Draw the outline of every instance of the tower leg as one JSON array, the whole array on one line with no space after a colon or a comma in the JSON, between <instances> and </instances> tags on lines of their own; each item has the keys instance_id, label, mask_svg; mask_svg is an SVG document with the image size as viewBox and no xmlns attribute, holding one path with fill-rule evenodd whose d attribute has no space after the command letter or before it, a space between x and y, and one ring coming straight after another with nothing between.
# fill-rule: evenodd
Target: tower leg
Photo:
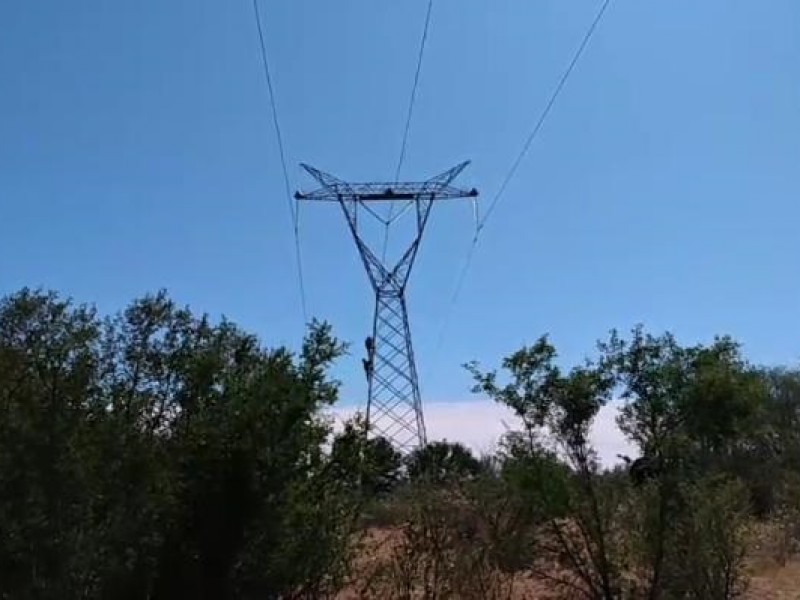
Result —
<instances>
[{"instance_id":1,"label":"tower leg","mask_svg":"<svg viewBox=\"0 0 800 600\"><path fill-rule=\"evenodd\" d=\"M377 291L373 328L374 351L372 372L369 377L367 412L367 422L374 433L390 440L401 452L409 452L418 447L425 446L426 434L405 298L402 290L391 289Z\"/></svg>"},{"instance_id":2,"label":"tower leg","mask_svg":"<svg viewBox=\"0 0 800 600\"><path fill-rule=\"evenodd\" d=\"M363 364L368 383L366 418L372 432L387 439L405 453L426 445L426 433L404 293L433 205L439 200L461 198L477 198L477 189L463 189L450 185L469 163L465 162L423 182L396 182L349 183L307 165L301 165L319 183L320 188L309 193L296 192L296 199L339 203L376 296L372 336L366 339L367 354ZM399 202L415 207L417 229L396 264L387 264L383 257L373 251L362 237L359 228L359 208L364 209L386 224L369 205L374 202Z\"/></svg>"}]
</instances>

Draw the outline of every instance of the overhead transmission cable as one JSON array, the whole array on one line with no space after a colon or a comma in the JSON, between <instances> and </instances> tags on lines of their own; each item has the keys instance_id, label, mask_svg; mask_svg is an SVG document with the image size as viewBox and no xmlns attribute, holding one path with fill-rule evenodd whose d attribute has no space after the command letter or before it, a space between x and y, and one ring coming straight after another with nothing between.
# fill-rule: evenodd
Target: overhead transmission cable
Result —
<instances>
[{"instance_id":1,"label":"overhead transmission cable","mask_svg":"<svg viewBox=\"0 0 800 600\"><path fill-rule=\"evenodd\" d=\"M516 173L522 161L539 133L556 101L591 39L605 12L611 0L604 1L595 18L588 29L572 59L555 88L548 102L518 155L512 165L484 215L478 225L478 233L481 231L503 195L509 183Z\"/></svg>"},{"instance_id":2,"label":"overhead transmission cable","mask_svg":"<svg viewBox=\"0 0 800 600\"><path fill-rule=\"evenodd\" d=\"M308 322L308 316L300 241L299 218L299 211L292 196L282 132L278 115L276 97L271 74L263 24L258 0L253 0L253 6L258 33L263 67L269 95L273 123L278 145L286 196L289 206L294 236L295 256L299 290L304 323Z\"/></svg>"},{"instance_id":3,"label":"overhead transmission cable","mask_svg":"<svg viewBox=\"0 0 800 600\"><path fill-rule=\"evenodd\" d=\"M411 123L416 100L416 96L421 72L431 19L433 4L433 0L429 0L428 2L424 25L418 53L415 74L412 86L401 145L401 149L395 172L394 182L398 181L406 155ZM388 218L384 222L385 227L382 254L382 261L385 262L389 235L389 228L393 221L404 212L404 208L398 216L394 216L394 203L390 203Z\"/></svg>"},{"instance_id":4,"label":"overhead transmission cable","mask_svg":"<svg viewBox=\"0 0 800 600\"><path fill-rule=\"evenodd\" d=\"M476 220L476 230L466 258L457 280L448 310L444 318L437 345L437 353L441 346L452 311L457 303L469 269L473 260L478 241L488 219L494 211L498 203L503 196L508 185L515 175L522 161L540 132L554 105L584 52L604 15L611 1L605 0L599 10L584 36L566 69L554 89L548 101L518 154L512 164L482 218Z\"/></svg>"}]
</instances>

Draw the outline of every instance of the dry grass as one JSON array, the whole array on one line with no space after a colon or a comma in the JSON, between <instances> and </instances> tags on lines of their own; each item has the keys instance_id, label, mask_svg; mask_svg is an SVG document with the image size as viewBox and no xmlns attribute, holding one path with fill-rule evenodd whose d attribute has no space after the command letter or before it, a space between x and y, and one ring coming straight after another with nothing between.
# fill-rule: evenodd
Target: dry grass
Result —
<instances>
[{"instance_id":1,"label":"dry grass","mask_svg":"<svg viewBox=\"0 0 800 600\"><path fill-rule=\"evenodd\" d=\"M745 597L750 600L800 600L800 561L794 560L782 567L775 565L771 567L763 565L757 569L753 569L750 587Z\"/></svg>"},{"instance_id":2,"label":"dry grass","mask_svg":"<svg viewBox=\"0 0 800 600\"><path fill-rule=\"evenodd\" d=\"M746 598L753 600L800 600L800 558L796 554L796 548L787 538L785 523L758 524L753 527L750 546L749 567L751 582Z\"/></svg>"},{"instance_id":3,"label":"dry grass","mask_svg":"<svg viewBox=\"0 0 800 600\"><path fill-rule=\"evenodd\" d=\"M387 600L391 598L429 598L419 588L410 594L399 594L397 589L392 589L391 569L398 567L397 562L402 560L405 541L401 528L372 528L365 537L363 547L355 566L356 575L348 587L335 597L339 600L350 600L376 598ZM749 566L750 586L745 596L746 600L800 600L800 556L784 556L780 530L774 526L760 525L753 528L752 547L748 562ZM513 600L552 600L560 597L548 582L538 580L529 574L524 573L511 577L504 575L494 574L492 597ZM439 597L455 597L446 594Z\"/></svg>"}]
</instances>

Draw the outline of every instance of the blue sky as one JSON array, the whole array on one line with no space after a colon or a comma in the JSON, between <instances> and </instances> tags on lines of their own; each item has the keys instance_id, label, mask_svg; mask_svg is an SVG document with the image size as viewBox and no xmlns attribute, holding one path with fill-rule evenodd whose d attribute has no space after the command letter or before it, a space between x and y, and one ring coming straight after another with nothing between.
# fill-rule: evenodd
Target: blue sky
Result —
<instances>
[{"instance_id":1,"label":"blue sky","mask_svg":"<svg viewBox=\"0 0 800 600\"><path fill-rule=\"evenodd\" d=\"M486 228L457 305L450 300L474 227L470 205L456 202L436 208L408 294L425 400L438 402L467 399L470 382L460 364L475 358L489 365L548 331L567 362L580 360L611 327L627 329L640 321L653 330L671 329L686 343L732 333L757 362L790 363L800 358L800 235L800 4L795 0L670 0L614 0L582 60ZM165 286L177 301L218 316L223 313L273 344L298 344L303 328L293 260L293 241L250 1L139 0L63 2L10 0L0 4L0 293L26 285L49 287L113 312L134 297ZM491 199L599 6L599 0L436 0L403 177L422 180L468 158L474 161L459 181ZM350 180L391 179L396 164L426 0L264 0L262 6L293 186L309 187L297 166L302 160ZM332 206L302 206L301 233L310 314L329 321L357 352L338 367L347 401L363 398L360 346L371 325L371 293L340 212Z\"/></svg>"}]
</instances>

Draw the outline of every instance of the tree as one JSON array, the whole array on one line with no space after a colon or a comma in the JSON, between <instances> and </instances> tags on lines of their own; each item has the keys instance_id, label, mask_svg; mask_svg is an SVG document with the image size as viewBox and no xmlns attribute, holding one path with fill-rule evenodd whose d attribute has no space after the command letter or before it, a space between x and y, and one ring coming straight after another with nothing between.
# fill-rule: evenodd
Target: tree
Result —
<instances>
[{"instance_id":1,"label":"tree","mask_svg":"<svg viewBox=\"0 0 800 600\"><path fill-rule=\"evenodd\" d=\"M758 435L759 416L766 396L763 381L758 374L741 356L739 346L729 338L716 338L711 346L681 347L670 333L654 337L638 327L632 331L631 340L623 340L614 331L608 342L599 344L600 360L616 377L622 401L618 424L627 437L638 446L642 458L631 464L631 477L640 484L648 483L633 496L638 503L639 521L638 560L643 593L650 598L660 597L672 584L686 555L686 539L679 538L680 525L691 521L697 509L695 487L707 476L718 474L732 486L731 477L736 475L731 458ZM738 514L733 504L721 500L730 496L731 487L705 486L706 501L719 509L730 509L720 516L735 526ZM697 567L711 571L729 567L714 561L712 551L692 555ZM731 551L731 545L739 540L735 537L710 536L719 545L712 550L723 553Z\"/></svg>"},{"instance_id":2,"label":"tree","mask_svg":"<svg viewBox=\"0 0 800 600\"><path fill-rule=\"evenodd\" d=\"M357 501L350 489L335 478L323 446L331 431L319 411L336 400L338 387L325 373L343 349L326 324L312 323L298 356L284 348L269 350L225 319L218 326L175 305L164 292L135 301L122 314L101 321L94 309L59 298L56 294L25 290L0 301L0 520L5 525L0 541L0 597L231 598L322 595L342 581L348 560Z\"/></svg>"},{"instance_id":3,"label":"tree","mask_svg":"<svg viewBox=\"0 0 800 600\"><path fill-rule=\"evenodd\" d=\"M405 461L408 478L413 481L423 479L433 484L454 483L466 481L477 477L483 468L479 460L475 458L467 447L458 442L434 441L413 451Z\"/></svg>"},{"instance_id":4,"label":"tree","mask_svg":"<svg viewBox=\"0 0 800 600\"><path fill-rule=\"evenodd\" d=\"M645 598L678 597L735 597L742 590L742 526L744 506L730 458L758 438L766 393L761 376L741 356L738 345L728 338L717 338L711 346L681 347L671 334L655 337L635 328L631 340L623 340L613 331L609 341L598 344L599 356L564 373L555 363L556 351L545 337L504 359L503 366L509 373L511 382L501 385L495 372L483 373L473 364L469 366L476 381L476 390L512 408L524 423L511 445L519 455L540 456L549 445L569 470L564 478L551 469L547 484L528 492L531 502L549 509L537 548L545 566L534 569L539 576L564 588L568 595L610 600L626 593ZM598 411L614 394L623 400L618 421L623 433L639 447L641 457L630 463L628 482L618 472L602 473L588 433ZM689 543L697 534L707 538L704 544Z\"/></svg>"},{"instance_id":5,"label":"tree","mask_svg":"<svg viewBox=\"0 0 800 600\"><path fill-rule=\"evenodd\" d=\"M334 441L331 453L331 459L336 478L359 490L365 499L383 498L398 485L402 477L402 455L394 448L389 440L383 437L369 437L365 421L358 414L354 419L346 423L342 432Z\"/></svg>"},{"instance_id":6,"label":"tree","mask_svg":"<svg viewBox=\"0 0 800 600\"><path fill-rule=\"evenodd\" d=\"M776 511L784 513L800 504L800 495L794 482L800 475L800 371L782 368L760 370L760 374L769 393L760 416L759 426L748 439L746 444L741 444L731 458L731 468L746 484L750 491L754 507L759 516L766 517Z\"/></svg>"},{"instance_id":7,"label":"tree","mask_svg":"<svg viewBox=\"0 0 800 600\"><path fill-rule=\"evenodd\" d=\"M503 367L510 372L511 380L507 385L499 386L496 372L482 373L474 362L468 366L476 382L475 391L484 393L494 400L510 407L522 421L530 453L534 455L539 440L545 438L554 444L560 456L570 465L571 473L567 479L554 478L549 482L546 497L557 497L566 503L566 511L552 511L547 519L545 533L547 540L541 545L545 566L535 569L539 576L584 597L609 600L619 597L621 582L621 567L610 542L616 501L600 480L597 455L589 439L589 430L598 410L609 400L614 381L603 364L586 363L565 374L555 365L556 350L543 336L533 346L524 348L503 360ZM565 576L552 572L553 560L571 575Z\"/></svg>"}]
</instances>

